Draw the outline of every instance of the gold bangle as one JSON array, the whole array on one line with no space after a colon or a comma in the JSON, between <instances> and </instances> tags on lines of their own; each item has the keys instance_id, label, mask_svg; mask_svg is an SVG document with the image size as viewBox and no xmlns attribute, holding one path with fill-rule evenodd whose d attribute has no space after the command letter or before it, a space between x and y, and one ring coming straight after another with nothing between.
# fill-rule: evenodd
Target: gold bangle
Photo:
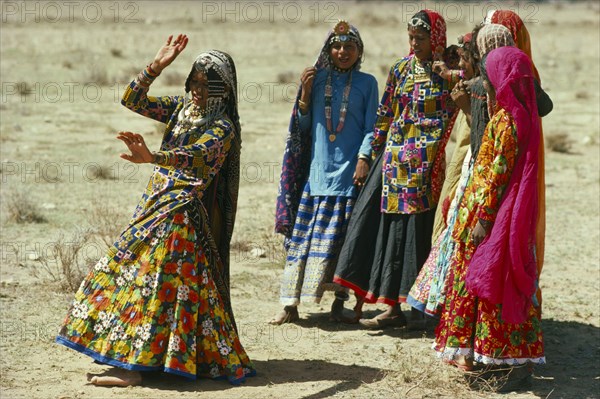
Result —
<instances>
[{"instance_id":1,"label":"gold bangle","mask_svg":"<svg viewBox=\"0 0 600 399\"><path fill-rule=\"evenodd\" d=\"M309 106L306 104L307 103L301 100L298 100L299 107L302 108L306 109Z\"/></svg>"}]
</instances>

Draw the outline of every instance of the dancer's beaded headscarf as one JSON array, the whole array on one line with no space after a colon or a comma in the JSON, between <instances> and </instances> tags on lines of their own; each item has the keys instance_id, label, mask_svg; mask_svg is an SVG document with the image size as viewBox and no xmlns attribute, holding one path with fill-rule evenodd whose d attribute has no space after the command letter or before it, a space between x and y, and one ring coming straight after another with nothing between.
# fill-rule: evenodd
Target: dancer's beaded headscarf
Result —
<instances>
[{"instance_id":1,"label":"dancer's beaded headscarf","mask_svg":"<svg viewBox=\"0 0 600 399\"><path fill-rule=\"evenodd\" d=\"M241 129L237 107L237 80L235 66L232 59L227 53L217 50L210 50L199 55L196 59L185 83L186 94L190 92L190 83L194 73L201 72L207 76L208 84L208 94L206 114L206 119L208 123L217 118L224 113L229 116L235 126L237 136L241 141Z\"/></svg>"}]
</instances>

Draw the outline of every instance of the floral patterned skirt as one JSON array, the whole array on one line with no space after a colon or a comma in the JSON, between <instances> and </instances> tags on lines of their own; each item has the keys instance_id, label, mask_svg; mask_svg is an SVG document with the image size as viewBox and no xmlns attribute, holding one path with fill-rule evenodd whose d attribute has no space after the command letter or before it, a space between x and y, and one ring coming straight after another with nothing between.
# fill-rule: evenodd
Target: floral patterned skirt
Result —
<instances>
[{"instance_id":1,"label":"floral patterned skirt","mask_svg":"<svg viewBox=\"0 0 600 399\"><path fill-rule=\"evenodd\" d=\"M472 173L473 163L470 158L470 149L462 165L461 174L457 188L448 210L447 219L447 224L431 249L429 255L407 297L407 303L413 307L429 315L439 316L443 308L450 283L448 277L455 246L455 241L452 234L466 187Z\"/></svg>"},{"instance_id":2,"label":"floral patterned skirt","mask_svg":"<svg viewBox=\"0 0 600 399\"><path fill-rule=\"evenodd\" d=\"M99 261L81 284L56 342L90 356L99 362L131 370L144 371L160 370L194 379L198 377L226 378L235 385L256 372L240 342L232 315L223 291L219 289L218 258L209 244L210 231L206 222L206 213L200 201L191 201L159 217L147 243L132 237L132 225L125 231L106 256ZM125 248L121 247L123 242L136 243Z\"/></svg>"},{"instance_id":3,"label":"floral patterned skirt","mask_svg":"<svg viewBox=\"0 0 600 399\"><path fill-rule=\"evenodd\" d=\"M449 276L451 283L439 324L436 330L436 338L433 347L441 358L448 360L452 360L459 356L470 358L479 363L516 365L528 362L541 364L545 363L544 350L541 323L537 309L532 305L529 311L529 317L527 321L521 324L513 324L503 321L501 317L502 307L471 295L465 287L465 279L469 261L474 251L473 245L458 242L453 258Z\"/></svg>"}]
</instances>

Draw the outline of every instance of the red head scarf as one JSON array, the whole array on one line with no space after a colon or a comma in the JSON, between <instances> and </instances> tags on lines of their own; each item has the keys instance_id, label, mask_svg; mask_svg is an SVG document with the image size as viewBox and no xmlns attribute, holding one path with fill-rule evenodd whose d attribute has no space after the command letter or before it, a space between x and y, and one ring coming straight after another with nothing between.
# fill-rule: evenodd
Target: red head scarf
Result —
<instances>
[{"instance_id":1,"label":"red head scarf","mask_svg":"<svg viewBox=\"0 0 600 399\"><path fill-rule=\"evenodd\" d=\"M420 13L426 13L429 19L430 29L426 29L430 35L431 48L434 55L442 56L446 47L447 38L446 35L446 24L444 18L438 13L429 9L425 9L414 15L413 20ZM409 26L422 26L413 24L411 19ZM410 54L413 53L411 48Z\"/></svg>"},{"instance_id":2,"label":"red head scarf","mask_svg":"<svg viewBox=\"0 0 600 399\"><path fill-rule=\"evenodd\" d=\"M499 24L504 26L509 29L511 33L516 46L517 47L527 54L533 65L533 70L535 78L540 82L539 74L533 62L531 47L530 36L528 31L519 15L510 10L490 10L484 22L487 24Z\"/></svg>"}]
</instances>

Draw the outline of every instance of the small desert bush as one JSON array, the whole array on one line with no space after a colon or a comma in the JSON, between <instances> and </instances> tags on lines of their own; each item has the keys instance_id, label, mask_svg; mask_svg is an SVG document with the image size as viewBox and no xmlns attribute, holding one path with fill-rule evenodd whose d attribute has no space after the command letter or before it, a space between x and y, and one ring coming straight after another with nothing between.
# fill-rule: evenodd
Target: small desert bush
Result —
<instances>
[{"instance_id":1,"label":"small desert bush","mask_svg":"<svg viewBox=\"0 0 600 399\"><path fill-rule=\"evenodd\" d=\"M20 190L5 191L3 201L6 207L6 222L11 222L20 224L23 223L46 223L47 219L42 213L38 204L33 201L29 195Z\"/></svg>"},{"instance_id":2,"label":"small desert bush","mask_svg":"<svg viewBox=\"0 0 600 399\"><path fill-rule=\"evenodd\" d=\"M285 71L287 72L282 72L277 75L277 82L281 84L294 83L299 79L299 77L296 72L290 71Z\"/></svg>"},{"instance_id":3,"label":"small desert bush","mask_svg":"<svg viewBox=\"0 0 600 399\"><path fill-rule=\"evenodd\" d=\"M96 180L117 180L117 175L114 169L114 165L111 166L96 164L93 165L89 165L88 171L89 175L85 177L87 177L91 180L95 181Z\"/></svg>"},{"instance_id":4,"label":"small desert bush","mask_svg":"<svg viewBox=\"0 0 600 399\"><path fill-rule=\"evenodd\" d=\"M33 88L26 82L22 81L17 83L17 93L22 96L26 96L32 94L33 92Z\"/></svg>"},{"instance_id":5,"label":"small desert bush","mask_svg":"<svg viewBox=\"0 0 600 399\"><path fill-rule=\"evenodd\" d=\"M117 209L99 201L94 201L92 204L91 210L88 215L89 230L92 235L104 243L106 249L114 243L127 223L125 214Z\"/></svg>"},{"instance_id":6,"label":"small desert bush","mask_svg":"<svg viewBox=\"0 0 600 399\"><path fill-rule=\"evenodd\" d=\"M91 230L78 229L68 239L62 232L56 239L56 240L45 245L43 253L38 255L37 260L37 266L32 269L34 277L46 281L50 281L58 284L61 289L67 291L76 291L85 276L93 265L99 260L102 255L103 248L93 241Z\"/></svg>"},{"instance_id":7,"label":"small desert bush","mask_svg":"<svg viewBox=\"0 0 600 399\"><path fill-rule=\"evenodd\" d=\"M108 73L105 69L100 66L95 66L90 69L86 78L86 82L89 84L96 84L100 86L107 86L112 83L109 78Z\"/></svg>"},{"instance_id":8,"label":"small desert bush","mask_svg":"<svg viewBox=\"0 0 600 399\"><path fill-rule=\"evenodd\" d=\"M117 48L112 48L110 51L111 55L116 58L122 58L123 56L122 50Z\"/></svg>"},{"instance_id":9,"label":"small desert bush","mask_svg":"<svg viewBox=\"0 0 600 399\"><path fill-rule=\"evenodd\" d=\"M550 134L545 137L546 146L550 151L562 153L569 153L572 147L573 141L567 134L563 133L556 133L554 134Z\"/></svg>"}]
</instances>

